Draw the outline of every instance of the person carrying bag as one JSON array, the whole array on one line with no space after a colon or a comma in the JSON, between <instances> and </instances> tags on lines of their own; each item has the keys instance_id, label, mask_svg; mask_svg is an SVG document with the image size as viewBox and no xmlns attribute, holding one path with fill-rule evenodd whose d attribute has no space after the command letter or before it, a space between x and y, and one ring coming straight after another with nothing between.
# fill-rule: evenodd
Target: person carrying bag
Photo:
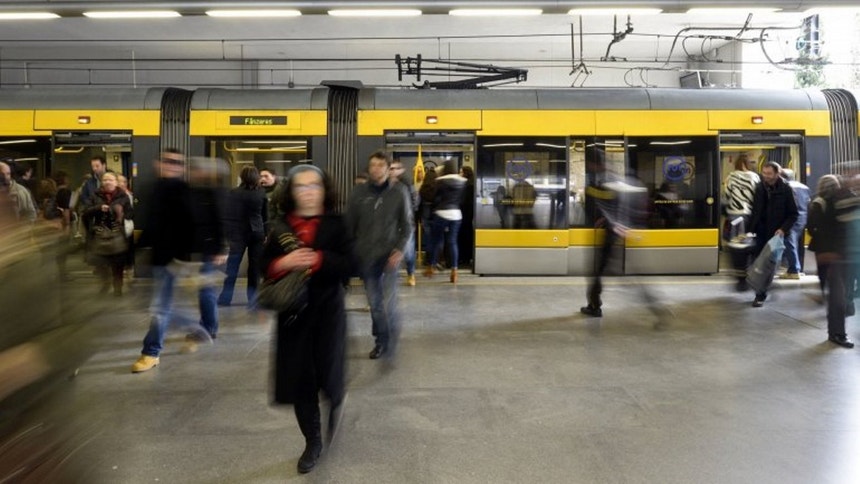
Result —
<instances>
[{"instance_id":1,"label":"person carrying bag","mask_svg":"<svg viewBox=\"0 0 860 484\"><path fill-rule=\"evenodd\" d=\"M257 295L257 304L262 308L293 315L294 316L301 312L307 304L307 281L310 273L309 269L301 271L291 271L276 279L267 278L261 285ZM301 247L300 242L290 230L279 234L278 241L285 255ZM292 322L293 318L288 321Z\"/></svg>"}]
</instances>

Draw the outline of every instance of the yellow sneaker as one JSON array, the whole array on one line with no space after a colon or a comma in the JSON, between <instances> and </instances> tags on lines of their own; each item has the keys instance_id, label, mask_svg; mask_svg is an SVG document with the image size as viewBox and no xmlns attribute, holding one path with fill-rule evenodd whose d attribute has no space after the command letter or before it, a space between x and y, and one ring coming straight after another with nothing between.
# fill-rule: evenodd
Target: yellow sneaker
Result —
<instances>
[{"instance_id":1,"label":"yellow sneaker","mask_svg":"<svg viewBox=\"0 0 860 484\"><path fill-rule=\"evenodd\" d=\"M416 278L414 274L412 275L408 275L407 277L407 281L406 281L408 286L416 286Z\"/></svg>"},{"instance_id":2,"label":"yellow sneaker","mask_svg":"<svg viewBox=\"0 0 860 484\"><path fill-rule=\"evenodd\" d=\"M141 355L139 359L133 364L131 369L132 373L137 373L147 371L155 367L159 364L159 359L160 358L146 355Z\"/></svg>"}]
</instances>

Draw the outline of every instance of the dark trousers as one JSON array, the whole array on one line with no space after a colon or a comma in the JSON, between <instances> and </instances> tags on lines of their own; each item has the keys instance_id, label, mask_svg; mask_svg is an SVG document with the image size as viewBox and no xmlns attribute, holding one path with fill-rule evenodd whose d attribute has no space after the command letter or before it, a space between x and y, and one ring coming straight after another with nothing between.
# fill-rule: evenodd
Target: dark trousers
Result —
<instances>
[{"instance_id":1,"label":"dark trousers","mask_svg":"<svg viewBox=\"0 0 860 484\"><path fill-rule=\"evenodd\" d=\"M294 406L295 415L301 431L307 443L316 442L322 443L320 417L319 400L317 395L313 394L309 399L304 399L296 402Z\"/></svg>"},{"instance_id":2,"label":"dark trousers","mask_svg":"<svg viewBox=\"0 0 860 484\"><path fill-rule=\"evenodd\" d=\"M246 249L248 253L247 286L246 292L249 305L253 306L260 277L260 260L262 253L263 243L262 234L251 234L240 240L231 241L227 263L226 272L227 276L224 281L223 287L217 302L222 305L229 305L232 299L241 261Z\"/></svg>"},{"instance_id":3,"label":"dark trousers","mask_svg":"<svg viewBox=\"0 0 860 484\"><path fill-rule=\"evenodd\" d=\"M845 324L847 300L846 273L846 264L842 261L836 261L828 265L827 272L827 284L828 288L827 299L827 310L828 332L829 336L846 335Z\"/></svg>"},{"instance_id":4,"label":"dark trousers","mask_svg":"<svg viewBox=\"0 0 860 484\"><path fill-rule=\"evenodd\" d=\"M607 228L605 239L603 244L595 255L594 268L594 273L592 278L589 282L587 293L587 299L588 305L594 308L600 308L602 305L601 295L602 291L602 278L608 266L614 245L617 238L611 228Z\"/></svg>"}]
</instances>

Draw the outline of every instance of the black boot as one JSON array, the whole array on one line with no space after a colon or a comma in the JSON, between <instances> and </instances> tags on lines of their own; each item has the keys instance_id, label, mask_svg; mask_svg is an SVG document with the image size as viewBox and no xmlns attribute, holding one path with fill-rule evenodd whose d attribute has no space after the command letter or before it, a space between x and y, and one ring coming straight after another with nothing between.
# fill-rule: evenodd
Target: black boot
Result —
<instances>
[{"instance_id":1,"label":"black boot","mask_svg":"<svg viewBox=\"0 0 860 484\"><path fill-rule=\"evenodd\" d=\"M320 438L319 440L307 441L305 449L298 461L297 468L298 472L303 474L311 471L315 466L320 456L322 449L322 443Z\"/></svg>"},{"instance_id":2,"label":"black boot","mask_svg":"<svg viewBox=\"0 0 860 484\"><path fill-rule=\"evenodd\" d=\"M298 462L297 469L299 473L308 473L315 467L322 451L322 443L320 417L319 404L317 400L310 402L297 402L294 407L296 416L302 433L306 441L306 447Z\"/></svg>"}]
</instances>

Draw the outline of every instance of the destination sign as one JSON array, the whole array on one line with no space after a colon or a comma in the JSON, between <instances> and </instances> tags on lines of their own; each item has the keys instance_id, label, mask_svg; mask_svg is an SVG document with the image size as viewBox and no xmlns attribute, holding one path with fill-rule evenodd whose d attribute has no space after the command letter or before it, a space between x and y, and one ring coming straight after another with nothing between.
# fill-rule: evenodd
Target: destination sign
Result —
<instances>
[{"instance_id":1,"label":"destination sign","mask_svg":"<svg viewBox=\"0 0 860 484\"><path fill-rule=\"evenodd\" d=\"M255 126L287 125L287 116L230 116L230 125Z\"/></svg>"}]
</instances>

